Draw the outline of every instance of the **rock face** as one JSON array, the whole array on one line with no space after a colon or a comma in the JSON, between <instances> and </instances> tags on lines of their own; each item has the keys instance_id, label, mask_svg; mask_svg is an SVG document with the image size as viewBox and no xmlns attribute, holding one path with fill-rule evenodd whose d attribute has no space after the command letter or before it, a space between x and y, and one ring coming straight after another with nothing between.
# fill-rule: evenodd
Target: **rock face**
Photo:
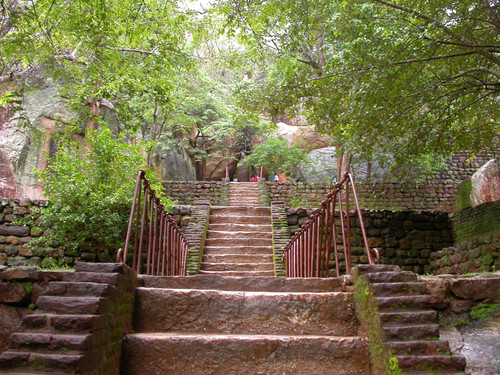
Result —
<instances>
[{"instance_id":1,"label":"rock face","mask_svg":"<svg viewBox=\"0 0 500 375\"><path fill-rule=\"evenodd\" d=\"M161 176L162 180L181 181L196 181L196 172L189 158L184 150L172 150L165 151L160 154L161 164ZM159 149L157 152L161 152Z\"/></svg>"},{"instance_id":2,"label":"rock face","mask_svg":"<svg viewBox=\"0 0 500 375\"><path fill-rule=\"evenodd\" d=\"M292 144L296 145L297 147L302 148L309 150L324 148L329 146L327 137L321 135L315 131L313 127L309 126L299 127L297 132L293 135Z\"/></svg>"},{"instance_id":3,"label":"rock face","mask_svg":"<svg viewBox=\"0 0 500 375\"><path fill-rule=\"evenodd\" d=\"M481 204L489 202L494 202L500 200L500 164L496 163L495 160L490 160L473 175L471 179L472 180L471 203L473 207L475 207Z\"/></svg>"}]
</instances>

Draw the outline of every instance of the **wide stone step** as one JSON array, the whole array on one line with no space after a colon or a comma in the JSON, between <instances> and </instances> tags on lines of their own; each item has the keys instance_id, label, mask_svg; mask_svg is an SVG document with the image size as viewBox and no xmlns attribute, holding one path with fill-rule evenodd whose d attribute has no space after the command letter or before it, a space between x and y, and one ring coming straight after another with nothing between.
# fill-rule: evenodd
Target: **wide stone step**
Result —
<instances>
[{"instance_id":1,"label":"wide stone step","mask_svg":"<svg viewBox=\"0 0 500 375\"><path fill-rule=\"evenodd\" d=\"M124 344L123 366L124 374L136 375L183 374L198 375L213 374L259 374L276 375L281 374L334 375L369 375L369 355L366 340L356 337L320 337L273 336L207 335L163 334L133 334L126 337Z\"/></svg>"},{"instance_id":2,"label":"wide stone step","mask_svg":"<svg viewBox=\"0 0 500 375\"><path fill-rule=\"evenodd\" d=\"M201 270L208 271L274 271L274 263L201 263Z\"/></svg>"},{"instance_id":3,"label":"wide stone step","mask_svg":"<svg viewBox=\"0 0 500 375\"><path fill-rule=\"evenodd\" d=\"M344 278L310 278L306 279L300 278L266 277L239 277L212 275L200 275L180 277L166 277L139 275L139 279L145 287L152 288L191 289L225 290L230 291L251 291L274 292L338 292L343 291L344 285Z\"/></svg>"},{"instance_id":4,"label":"wide stone step","mask_svg":"<svg viewBox=\"0 0 500 375\"><path fill-rule=\"evenodd\" d=\"M274 276L274 271L216 271L204 270L200 270L199 273L201 274L210 275L231 276L257 277L264 276L268 277L269 276Z\"/></svg>"},{"instance_id":5,"label":"wide stone step","mask_svg":"<svg viewBox=\"0 0 500 375\"><path fill-rule=\"evenodd\" d=\"M427 290L426 284L422 282L394 282L392 283L379 283L373 284L373 289L376 295L381 297L386 296L401 296L415 294L425 294Z\"/></svg>"},{"instance_id":6,"label":"wide stone step","mask_svg":"<svg viewBox=\"0 0 500 375\"><path fill-rule=\"evenodd\" d=\"M273 236L271 231L258 230L248 231L215 230L209 229L207 232L207 237L210 239L214 239L227 238L231 239L236 238L242 239L243 238L249 238L253 239L257 238L264 239L269 239ZM267 229L271 229L270 225Z\"/></svg>"},{"instance_id":7,"label":"wide stone step","mask_svg":"<svg viewBox=\"0 0 500 375\"><path fill-rule=\"evenodd\" d=\"M212 231L235 232L262 232L271 233L272 228L270 224L243 224L227 223L215 224L211 223L213 224L209 224L208 231Z\"/></svg>"},{"instance_id":8,"label":"wide stone step","mask_svg":"<svg viewBox=\"0 0 500 375\"><path fill-rule=\"evenodd\" d=\"M235 206L231 207L223 206L219 206L215 207L212 207L210 213L211 216L238 216L242 215L253 216L265 216L270 217L271 213L270 208L266 207L241 207Z\"/></svg>"},{"instance_id":9,"label":"wide stone step","mask_svg":"<svg viewBox=\"0 0 500 375\"><path fill-rule=\"evenodd\" d=\"M117 273L106 273L84 272L64 272L62 281L73 282L84 282L99 283L110 284L115 285L118 281L118 280L121 275Z\"/></svg>"},{"instance_id":10,"label":"wide stone step","mask_svg":"<svg viewBox=\"0 0 500 375\"><path fill-rule=\"evenodd\" d=\"M241 238L237 237L233 238L212 238L208 237L205 242L205 246L223 246L227 247L238 246L272 246L272 238Z\"/></svg>"},{"instance_id":11,"label":"wide stone step","mask_svg":"<svg viewBox=\"0 0 500 375\"><path fill-rule=\"evenodd\" d=\"M401 270L399 266L395 265L373 264L375 265L365 264L361 264L356 266L359 270L359 274L375 273L382 272L400 272ZM362 253L364 253L365 249L363 247L362 249Z\"/></svg>"},{"instance_id":12,"label":"wide stone step","mask_svg":"<svg viewBox=\"0 0 500 375\"><path fill-rule=\"evenodd\" d=\"M453 355L445 356L441 355L435 356L420 356L418 355L410 356L397 355L398 362L401 369L410 369L414 371L430 371L426 373L443 373L444 370L446 374L455 371L460 371L464 370L466 364L465 357L458 355Z\"/></svg>"},{"instance_id":13,"label":"wide stone step","mask_svg":"<svg viewBox=\"0 0 500 375\"><path fill-rule=\"evenodd\" d=\"M385 297L377 297L377 301L378 305L380 311L409 311L417 309L420 310L432 307L432 298L428 295L416 295L412 296L411 295L407 296Z\"/></svg>"},{"instance_id":14,"label":"wide stone step","mask_svg":"<svg viewBox=\"0 0 500 375\"><path fill-rule=\"evenodd\" d=\"M417 324L436 323L438 320L438 315L436 311L428 309L430 310L405 311L387 312L380 312L380 318L381 322L384 326L399 325Z\"/></svg>"},{"instance_id":15,"label":"wide stone step","mask_svg":"<svg viewBox=\"0 0 500 375\"><path fill-rule=\"evenodd\" d=\"M210 225L215 224L256 224L261 225L265 224L270 225L271 221L270 216L247 216L243 215L241 216L210 216Z\"/></svg>"},{"instance_id":16,"label":"wide stone step","mask_svg":"<svg viewBox=\"0 0 500 375\"><path fill-rule=\"evenodd\" d=\"M392 341L430 340L439 338L439 324L422 324L420 325L396 326L383 326L382 329L384 333L387 340Z\"/></svg>"},{"instance_id":17,"label":"wide stone step","mask_svg":"<svg viewBox=\"0 0 500 375\"><path fill-rule=\"evenodd\" d=\"M375 273L367 273L366 276L370 282L375 283L401 282L412 282L417 281L417 275L413 273L397 272L377 272Z\"/></svg>"},{"instance_id":18,"label":"wide stone step","mask_svg":"<svg viewBox=\"0 0 500 375\"><path fill-rule=\"evenodd\" d=\"M204 255L202 261L202 262L207 263L207 262L214 263L273 263L273 258L271 254L267 255L257 254L212 254L210 255Z\"/></svg>"},{"instance_id":19,"label":"wide stone step","mask_svg":"<svg viewBox=\"0 0 500 375\"><path fill-rule=\"evenodd\" d=\"M205 254L209 255L214 254L272 254L273 252L272 246L205 246Z\"/></svg>"},{"instance_id":20,"label":"wide stone step","mask_svg":"<svg viewBox=\"0 0 500 375\"><path fill-rule=\"evenodd\" d=\"M135 308L134 325L135 332L188 332L248 334L319 335L350 336L356 335L357 325L354 310L352 293L333 292L329 293L307 293L245 292L206 290L139 288L136 292L137 303Z\"/></svg>"},{"instance_id":21,"label":"wide stone step","mask_svg":"<svg viewBox=\"0 0 500 375\"><path fill-rule=\"evenodd\" d=\"M449 349L450 351L449 345L447 341L423 341L412 341L390 342L389 345L394 354L401 355L450 355Z\"/></svg>"}]
</instances>

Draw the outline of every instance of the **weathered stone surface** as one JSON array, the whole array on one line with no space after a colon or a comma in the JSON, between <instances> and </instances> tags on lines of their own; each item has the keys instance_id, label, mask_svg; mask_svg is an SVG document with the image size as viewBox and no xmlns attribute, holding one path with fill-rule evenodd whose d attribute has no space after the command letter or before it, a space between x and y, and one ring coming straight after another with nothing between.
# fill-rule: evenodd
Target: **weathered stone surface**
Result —
<instances>
[{"instance_id":1,"label":"weathered stone surface","mask_svg":"<svg viewBox=\"0 0 500 375\"><path fill-rule=\"evenodd\" d=\"M22 237L29 236L30 234L30 228L27 226L12 226L0 225L0 235L13 236Z\"/></svg>"},{"instance_id":2,"label":"weathered stone surface","mask_svg":"<svg viewBox=\"0 0 500 375\"><path fill-rule=\"evenodd\" d=\"M445 277L429 277L424 277L420 279L426 284L428 292L431 298L431 302L433 307L439 309L443 309L449 306L450 302L449 288L451 284L450 279Z\"/></svg>"},{"instance_id":3,"label":"weathered stone surface","mask_svg":"<svg viewBox=\"0 0 500 375\"><path fill-rule=\"evenodd\" d=\"M36 267L17 267L19 268L6 269L0 273L0 279L5 280L26 280L37 281L40 276L40 270Z\"/></svg>"},{"instance_id":4,"label":"weathered stone surface","mask_svg":"<svg viewBox=\"0 0 500 375\"><path fill-rule=\"evenodd\" d=\"M23 317L27 314L27 310L24 308L9 306L0 304L0 353L7 350L9 342L9 338L11 334L20 330Z\"/></svg>"},{"instance_id":5,"label":"weathered stone surface","mask_svg":"<svg viewBox=\"0 0 500 375\"><path fill-rule=\"evenodd\" d=\"M365 375L369 373L369 357L366 340L358 338L274 336L256 336L214 335L210 336L175 334L136 334L127 336L124 347L124 363L125 375L146 374L154 375L168 373L188 373L192 375L200 374L240 374L244 373L276 375L280 374L325 375L329 374L342 375Z\"/></svg>"},{"instance_id":6,"label":"weathered stone surface","mask_svg":"<svg viewBox=\"0 0 500 375\"><path fill-rule=\"evenodd\" d=\"M356 323L352 295L345 293L280 293L183 290L153 289L139 288L136 293L135 331L145 332L203 332L207 333L268 334L312 335L318 334L352 336L356 334Z\"/></svg>"},{"instance_id":7,"label":"weathered stone surface","mask_svg":"<svg viewBox=\"0 0 500 375\"><path fill-rule=\"evenodd\" d=\"M471 203L473 207L489 202L494 202L500 200L500 164L496 163L495 160L490 160L473 175L471 179L472 180Z\"/></svg>"},{"instance_id":8,"label":"weathered stone surface","mask_svg":"<svg viewBox=\"0 0 500 375\"><path fill-rule=\"evenodd\" d=\"M481 300L485 299L498 300L500 299L500 275L495 275L493 274L489 277L476 276L470 277L463 277L452 280L450 287L450 291L456 296L468 300Z\"/></svg>"},{"instance_id":9,"label":"weathered stone surface","mask_svg":"<svg viewBox=\"0 0 500 375\"><path fill-rule=\"evenodd\" d=\"M0 281L0 303L11 304L16 304L21 302L29 297L26 288L22 284L18 283L14 283L4 282Z\"/></svg>"}]
</instances>

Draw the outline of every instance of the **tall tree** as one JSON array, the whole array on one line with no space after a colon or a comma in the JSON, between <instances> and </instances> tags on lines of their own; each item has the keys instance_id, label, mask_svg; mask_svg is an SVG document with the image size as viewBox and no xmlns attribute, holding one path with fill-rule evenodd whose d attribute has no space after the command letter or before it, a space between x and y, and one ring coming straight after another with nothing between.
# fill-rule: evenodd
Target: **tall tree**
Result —
<instances>
[{"instance_id":1,"label":"tall tree","mask_svg":"<svg viewBox=\"0 0 500 375\"><path fill-rule=\"evenodd\" d=\"M227 23L254 54L269 65L265 78L256 84L247 83L240 91L244 101L255 108L265 108L272 113L302 108L313 123L357 153L369 155L373 152L394 154L400 164L430 155L447 155L458 150L468 149L476 153L487 147L495 148L499 146L500 39L498 2L487 0L433 0L422 2L407 0L356 0L352 1L272 0L263 2L250 0L218 0L219 11L225 14Z\"/></svg>"}]
</instances>

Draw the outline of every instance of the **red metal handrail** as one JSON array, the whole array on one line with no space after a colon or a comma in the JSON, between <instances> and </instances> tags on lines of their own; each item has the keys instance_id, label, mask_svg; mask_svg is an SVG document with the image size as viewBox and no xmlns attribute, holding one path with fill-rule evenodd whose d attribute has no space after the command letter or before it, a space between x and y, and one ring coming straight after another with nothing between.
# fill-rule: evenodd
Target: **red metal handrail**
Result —
<instances>
[{"instance_id":1,"label":"red metal handrail","mask_svg":"<svg viewBox=\"0 0 500 375\"><path fill-rule=\"evenodd\" d=\"M377 249L370 250L367 239L364 224L352 175L347 171L341 181L335 185L335 189L327 195L327 198L310 218L295 234L285 246L283 256L286 260L286 271L287 277L328 277L329 269L329 263L332 247L334 255L337 277L340 277L339 258L339 250L337 244L337 228L335 222L337 203L339 208L339 214L346 273L350 273L351 267L351 230L349 186L352 191L355 209L358 214L366 255L370 264L378 263L381 258ZM371 251L375 252L376 260L374 260ZM345 200L341 197L344 191Z\"/></svg>"},{"instance_id":2,"label":"red metal handrail","mask_svg":"<svg viewBox=\"0 0 500 375\"><path fill-rule=\"evenodd\" d=\"M133 236L133 253L132 268L139 274L168 276L177 275L186 275L186 263L189 250L188 241L178 227L175 221L166 211L150 185L150 181L145 177L145 173L142 169L138 173L135 191L129 221L124 250L118 254L119 261L126 263L130 243Z\"/></svg>"}]
</instances>

